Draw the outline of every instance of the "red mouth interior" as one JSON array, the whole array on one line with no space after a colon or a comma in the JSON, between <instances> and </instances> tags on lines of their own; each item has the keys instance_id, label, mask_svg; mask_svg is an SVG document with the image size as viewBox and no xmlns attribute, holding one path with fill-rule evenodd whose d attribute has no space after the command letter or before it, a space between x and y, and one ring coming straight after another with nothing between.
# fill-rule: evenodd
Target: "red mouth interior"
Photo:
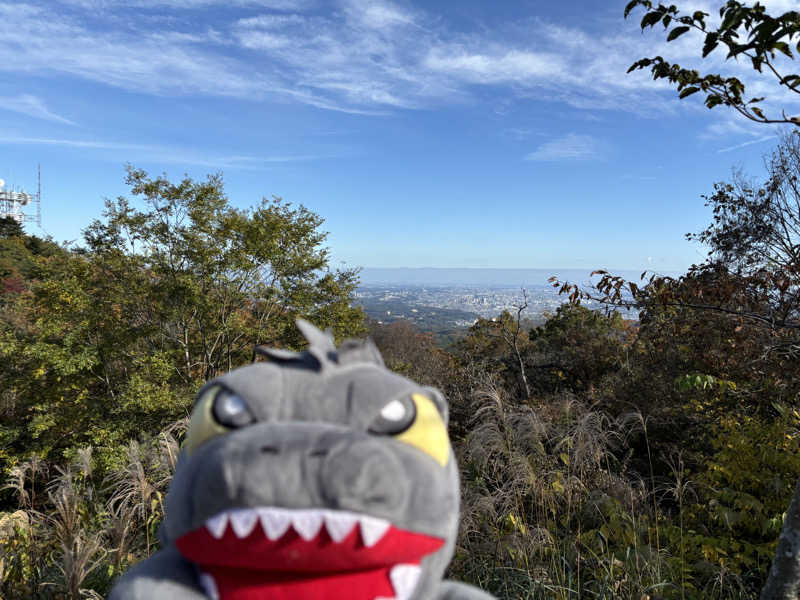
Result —
<instances>
[{"instance_id":1,"label":"red mouth interior","mask_svg":"<svg viewBox=\"0 0 800 600\"><path fill-rule=\"evenodd\" d=\"M291 528L279 539L271 541L257 525L247 537L238 538L229 525L220 539L214 538L204 526L179 537L175 544L183 556L198 565L201 571L212 578L220 600L329 600L341 598L356 600L390 599L397 597L392 582L392 569L398 565L419 565L422 558L442 547L444 540L391 526L381 539L371 547L365 546L357 524L344 539L335 543L323 525L316 536L307 542Z\"/></svg>"}]
</instances>

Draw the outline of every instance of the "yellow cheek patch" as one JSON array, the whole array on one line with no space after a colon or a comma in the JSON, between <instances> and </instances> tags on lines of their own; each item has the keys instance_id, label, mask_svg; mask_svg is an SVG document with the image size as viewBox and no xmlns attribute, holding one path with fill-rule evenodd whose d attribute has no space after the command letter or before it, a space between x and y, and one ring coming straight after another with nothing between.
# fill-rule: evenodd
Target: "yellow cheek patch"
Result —
<instances>
[{"instance_id":1,"label":"yellow cheek patch","mask_svg":"<svg viewBox=\"0 0 800 600\"><path fill-rule=\"evenodd\" d=\"M211 411L214 399L220 388L218 387L211 387L203 393L200 399L196 403L190 418L190 422L186 438L183 447L186 451L188 456L197 447L204 442L220 434L228 433L229 429L219 425L213 417Z\"/></svg>"},{"instance_id":2,"label":"yellow cheek patch","mask_svg":"<svg viewBox=\"0 0 800 600\"><path fill-rule=\"evenodd\" d=\"M445 425L437 408L430 399L421 394L413 394L412 398L416 407L417 416L412 426L394 438L398 440L416 447L429 454L444 467L448 463L450 455L449 439Z\"/></svg>"}]
</instances>

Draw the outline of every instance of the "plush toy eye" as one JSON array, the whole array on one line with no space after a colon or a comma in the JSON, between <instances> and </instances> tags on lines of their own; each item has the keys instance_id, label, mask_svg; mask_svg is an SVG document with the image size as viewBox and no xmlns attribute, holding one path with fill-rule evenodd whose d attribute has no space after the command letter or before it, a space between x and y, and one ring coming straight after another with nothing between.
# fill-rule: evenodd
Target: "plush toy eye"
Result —
<instances>
[{"instance_id":1,"label":"plush toy eye","mask_svg":"<svg viewBox=\"0 0 800 600\"><path fill-rule=\"evenodd\" d=\"M416 415L416 410L414 404L410 398L393 399L382 407L378 415L373 421L368 430L372 433L379 434L392 435L400 433L406 430L414 422Z\"/></svg>"},{"instance_id":2,"label":"plush toy eye","mask_svg":"<svg viewBox=\"0 0 800 600\"><path fill-rule=\"evenodd\" d=\"M239 396L221 387L214 399L212 410L215 420L220 424L229 428L237 428L245 426L251 423L255 420L243 399Z\"/></svg>"}]
</instances>

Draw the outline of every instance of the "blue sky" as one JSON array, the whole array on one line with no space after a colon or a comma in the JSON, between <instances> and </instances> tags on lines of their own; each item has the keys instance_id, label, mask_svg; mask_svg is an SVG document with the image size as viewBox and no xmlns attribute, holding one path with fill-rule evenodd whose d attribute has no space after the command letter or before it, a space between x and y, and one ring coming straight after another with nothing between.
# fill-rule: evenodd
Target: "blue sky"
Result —
<instances>
[{"instance_id":1,"label":"blue sky","mask_svg":"<svg viewBox=\"0 0 800 600\"><path fill-rule=\"evenodd\" d=\"M17 0L0 5L0 179L33 191L37 162L42 167L43 229L59 241L80 239L82 229L102 212L104 198L126 194L124 163L175 179L222 171L231 204L244 208L274 194L323 216L334 266L400 267L591 268L682 271L705 258L706 249L683 238L706 227L712 216L701 197L738 167L760 179L763 155L775 148L777 128L752 125L723 107L708 111L699 94L681 102L666 84L653 82L646 72L624 73L637 58L659 54L685 65L742 77L750 95L768 95L767 108L800 111L796 99L783 95L768 78L754 76L745 64L725 64L721 56L699 61L700 38L688 34L667 45L661 30L640 33L641 12L623 20L624 0L406 2L382 0ZM722 3L703 0L681 6L715 14ZM796 0L764 2L773 14L796 7Z\"/></svg>"}]
</instances>

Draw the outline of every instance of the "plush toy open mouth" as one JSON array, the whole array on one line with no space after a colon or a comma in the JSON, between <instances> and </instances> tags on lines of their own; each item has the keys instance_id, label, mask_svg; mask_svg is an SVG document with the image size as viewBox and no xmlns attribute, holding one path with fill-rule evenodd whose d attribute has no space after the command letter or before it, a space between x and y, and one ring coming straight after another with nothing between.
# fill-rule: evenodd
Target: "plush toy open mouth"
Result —
<instances>
[{"instance_id":1,"label":"plush toy open mouth","mask_svg":"<svg viewBox=\"0 0 800 600\"><path fill-rule=\"evenodd\" d=\"M186 559L197 564L201 572L200 580L209 597L224 600L328 600L339 598L351 600L407 600L415 589L421 573L420 561L423 557L436 551L444 544L444 539L399 528L387 520L364 514L332 509L293 509L270 507L228 509L208 519L204 526L189 532L176 540L176 547Z\"/></svg>"}]
</instances>

